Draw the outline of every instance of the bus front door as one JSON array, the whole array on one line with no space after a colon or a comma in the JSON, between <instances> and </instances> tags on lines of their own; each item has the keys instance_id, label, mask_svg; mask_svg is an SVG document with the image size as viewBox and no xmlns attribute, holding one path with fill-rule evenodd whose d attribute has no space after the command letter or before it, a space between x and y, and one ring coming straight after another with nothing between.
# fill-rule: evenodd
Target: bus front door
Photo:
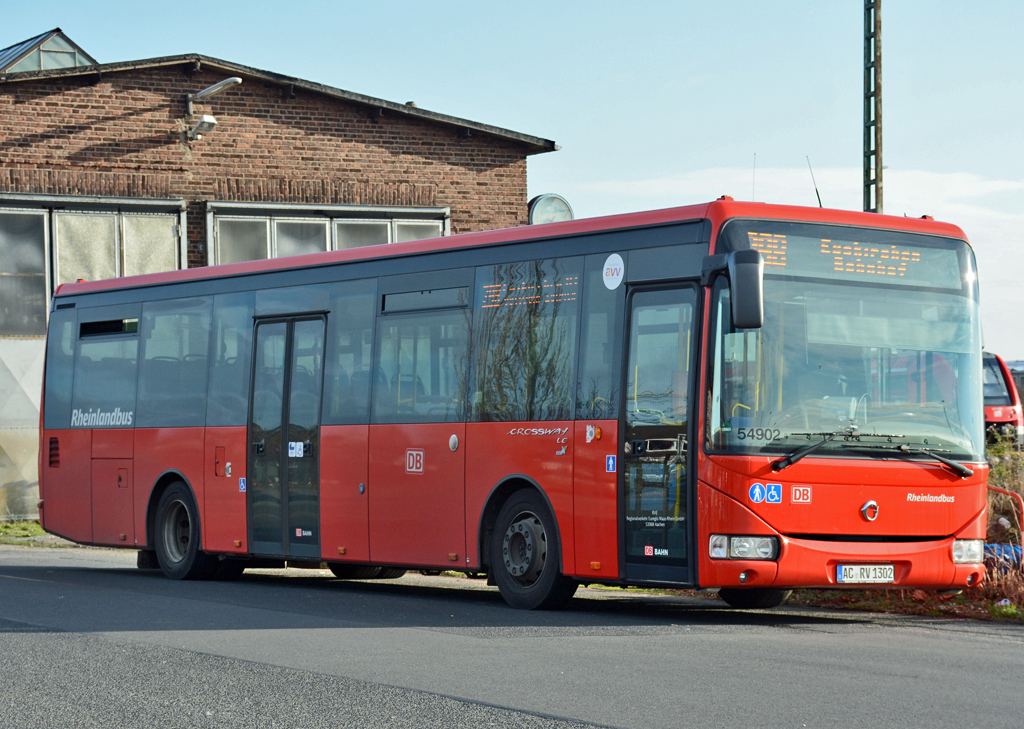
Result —
<instances>
[{"instance_id":1,"label":"bus front door","mask_svg":"<svg viewBox=\"0 0 1024 729\"><path fill-rule=\"evenodd\" d=\"M625 375L625 395L624 422L620 426L625 438L622 447L624 522L619 533L623 535L626 578L635 582L689 584L693 581L689 458L690 422L689 400L696 344L694 326L697 297L696 287L631 289L627 300L630 314L628 360Z\"/></svg>"},{"instance_id":2,"label":"bus front door","mask_svg":"<svg viewBox=\"0 0 1024 729\"><path fill-rule=\"evenodd\" d=\"M256 331L249 427L249 483L247 494L250 552L254 554L316 559L320 558L319 479L320 414L325 323L322 316L258 321Z\"/></svg>"}]
</instances>

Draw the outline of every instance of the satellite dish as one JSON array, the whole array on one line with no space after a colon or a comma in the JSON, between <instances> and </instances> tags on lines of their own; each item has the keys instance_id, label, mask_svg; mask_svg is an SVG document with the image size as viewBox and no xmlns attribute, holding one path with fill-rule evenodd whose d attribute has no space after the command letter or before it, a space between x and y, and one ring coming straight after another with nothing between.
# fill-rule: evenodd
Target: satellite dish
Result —
<instances>
[{"instance_id":1,"label":"satellite dish","mask_svg":"<svg viewBox=\"0 0 1024 729\"><path fill-rule=\"evenodd\" d=\"M529 225L570 221L574 219L572 208L564 198L554 193L547 193L536 196L529 203Z\"/></svg>"}]
</instances>

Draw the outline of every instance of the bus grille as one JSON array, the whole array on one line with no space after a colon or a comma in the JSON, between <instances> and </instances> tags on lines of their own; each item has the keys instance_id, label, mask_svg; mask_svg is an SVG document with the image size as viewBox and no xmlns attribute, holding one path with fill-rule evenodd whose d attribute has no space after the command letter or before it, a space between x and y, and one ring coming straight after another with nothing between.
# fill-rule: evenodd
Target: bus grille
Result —
<instances>
[{"instance_id":1,"label":"bus grille","mask_svg":"<svg viewBox=\"0 0 1024 729\"><path fill-rule=\"evenodd\" d=\"M49 441L49 466L53 468L59 468L60 464L59 447L59 442L57 437L51 437Z\"/></svg>"}]
</instances>

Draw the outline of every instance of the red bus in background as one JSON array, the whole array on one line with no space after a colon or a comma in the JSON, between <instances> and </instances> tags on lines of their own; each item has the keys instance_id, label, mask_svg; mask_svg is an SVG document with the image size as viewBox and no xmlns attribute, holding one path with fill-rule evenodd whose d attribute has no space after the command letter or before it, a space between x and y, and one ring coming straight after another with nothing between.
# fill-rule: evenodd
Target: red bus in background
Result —
<instances>
[{"instance_id":1,"label":"red bus in background","mask_svg":"<svg viewBox=\"0 0 1024 729\"><path fill-rule=\"evenodd\" d=\"M997 355L983 351L983 386L985 421L986 430L993 436L1001 436L1011 438L1018 447L1024 445L1024 413L1014 379L1005 362Z\"/></svg>"},{"instance_id":2,"label":"red bus in background","mask_svg":"<svg viewBox=\"0 0 1024 729\"><path fill-rule=\"evenodd\" d=\"M341 578L390 577L412 567L484 573L513 607L534 608L563 604L581 583L716 588L733 607L771 607L797 586L964 588L982 579L986 514L982 366L974 255L958 227L926 220L721 200L697 206L64 286L54 295L48 333L40 455L41 520L45 530L79 542L140 549L140 566L157 565L171 578L236 577L248 566L323 561Z\"/></svg>"}]
</instances>

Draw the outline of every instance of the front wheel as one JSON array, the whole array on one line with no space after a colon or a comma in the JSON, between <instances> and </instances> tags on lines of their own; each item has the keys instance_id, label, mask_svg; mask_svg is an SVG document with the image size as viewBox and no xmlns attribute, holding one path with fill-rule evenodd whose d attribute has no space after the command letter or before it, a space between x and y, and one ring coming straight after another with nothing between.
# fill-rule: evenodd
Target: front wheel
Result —
<instances>
[{"instance_id":1,"label":"front wheel","mask_svg":"<svg viewBox=\"0 0 1024 729\"><path fill-rule=\"evenodd\" d=\"M162 571L170 579L207 579L213 575L218 566L216 557L201 552L199 514L190 490L184 482L178 481L169 486L160 499L156 512L155 543L157 560Z\"/></svg>"},{"instance_id":2,"label":"front wheel","mask_svg":"<svg viewBox=\"0 0 1024 729\"><path fill-rule=\"evenodd\" d=\"M787 590L767 588L738 589L724 588L719 591L719 597L732 607L740 609L765 609L777 607L790 597L792 590Z\"/></svg>"},{"instance_id":3,"label":"front wheel","mask_svg":"<svg viewBox=\"0 0 1024 729\"><path fill-rule=\"evenodd\" d=\"M563 576L560 571L560 556L557 540L557 530L555 522L542 498L535 491L526 489L513 494L498 513L491 542L490 567L502 597L513 607L523 609L542 609L558 607L568 601L576 591L577 583Z\"/></svg>"}]
</instances>

